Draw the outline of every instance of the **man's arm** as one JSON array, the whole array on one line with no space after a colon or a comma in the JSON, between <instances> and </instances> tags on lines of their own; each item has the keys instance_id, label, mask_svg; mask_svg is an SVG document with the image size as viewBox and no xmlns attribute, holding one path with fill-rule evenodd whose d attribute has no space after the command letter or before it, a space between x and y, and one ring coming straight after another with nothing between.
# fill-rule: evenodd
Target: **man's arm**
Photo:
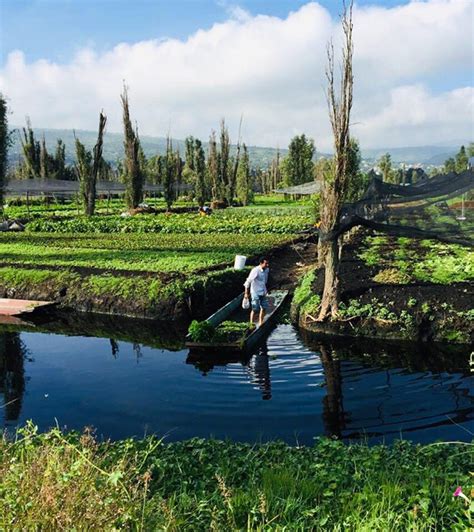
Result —
<instances>
[{"instance_id":1,"label":"man's arm","mask_svg":"<svg viewBox=\"0 0 474 532\"><path fill-rule=\"evenodd\" d=\"M252 282L257 276L258 272L257 273L257 268L253 268L251 271L244 284L245 289L245 293L248 297L250 286Z\"/></svg>"}]
</instances>

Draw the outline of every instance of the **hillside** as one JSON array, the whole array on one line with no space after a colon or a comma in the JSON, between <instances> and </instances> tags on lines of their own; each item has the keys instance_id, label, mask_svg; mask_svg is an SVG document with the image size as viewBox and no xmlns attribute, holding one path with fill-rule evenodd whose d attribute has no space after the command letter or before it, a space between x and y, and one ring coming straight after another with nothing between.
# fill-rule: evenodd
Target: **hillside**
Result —
<instances>
[{"instance_id":1,"label":"hillside","mask_svg":"<svg viewBox=\"0 0 474 532\"><path fill-rule=\"evenodd\" d=\"M362 149L361 153L366 165L371 166L385 153L390 153L393 163L400 163L430 165L442 165L447 158L452 157L457 153L461 144L453 142L451 146L426 146L370 149ZM62 139L66 145L66 158L71 163L74 159L74 131L67 129L50 129L34 128L35 133L38 139L44 134L48 149L53 150L58 138ZM123 157L123 134L107 132L104 144L104 156L106 160L113 163ZM253 146L248 146L249 154L252 165L257 168L266 168L274 158L277 152L276 148ZM164 154L166 147L166 137L141 136L141 143L146 156L151 157L157 154ZM20 157L21 149L19 130L13 136L14 143L9 152L9 159L11 164L16 164ZM76 130L77 137L91 150L96 140L96 131ZM174 146L179 148L184 157L185 148L183 139L173 139ZM329 154L317 151L316 157L329 156ZM288 149L280 149L280 155L286 156ZM204 147L207 151L208 142L203 142ZM231 148L231 153L235 153L235 144ZM16 125L12 129L21 130ZM470 142L463 143L467 146Z\"/></svg>"},{"instance_id":2,"label":"hillside","mask_svg":"<svg viewBox=\"0 0 474 532\"><path fill-rule=\"evenodd\" d=\"M59 137L66 143L66 159L70 164L74 159L74 130L58 129L48 129L34 128L36 137L41 138L44 134L48 150L53 151ZM107 132L104 141L104 158L108 161L113 163L123 157L123 134ZM268 166L278 151L274 148L248 146L249 154L252 166L264 168ZM160 137L140 136L141 142L146 157L151 157L157 154L165 154L166 146L166 138ZM20 128L14 126L13 144L9 152L9 158L10 164L16 164L19 159L21 153ZM92 131L76 130L75 134L88 149L92 148L96 141L97 133ZM178 147L184 159L185 147L184 139L173 139L174 148ZM235 153L236 146L232 144L230 153ZM287 150L283 148L280 152L282 156L286 155ZM207 150L208 143L203 141L204 149Z\"/></svg>"}]
</instances>

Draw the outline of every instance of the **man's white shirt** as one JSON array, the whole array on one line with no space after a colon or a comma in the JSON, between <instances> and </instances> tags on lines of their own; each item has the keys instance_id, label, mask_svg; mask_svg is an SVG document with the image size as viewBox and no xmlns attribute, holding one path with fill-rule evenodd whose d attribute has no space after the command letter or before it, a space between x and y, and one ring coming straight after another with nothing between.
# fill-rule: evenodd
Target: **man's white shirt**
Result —
<instances>
[{"instance_id":1,"label":"man's white shirt","mask_svg":"<svg viewBox=\"0 0 474 532\"><path fill-rule=\"evenodd\" d=\"M250 288L250 292L252 296L259 296L266 295L267 292L266 285L268 281L269 272L268 268L263 270L260 266L255 266L251 271L249 275L244 284L244 285L247 290Z\"/></svg>"}]
</instances>

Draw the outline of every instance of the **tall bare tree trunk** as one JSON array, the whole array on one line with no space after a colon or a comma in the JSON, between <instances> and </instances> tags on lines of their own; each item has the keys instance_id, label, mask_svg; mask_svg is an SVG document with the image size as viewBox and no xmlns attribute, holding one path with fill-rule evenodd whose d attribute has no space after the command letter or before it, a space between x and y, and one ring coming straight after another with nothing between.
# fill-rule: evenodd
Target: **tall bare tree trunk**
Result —
<instances>
[{"instance_id":1,"label":"tall bare tree trunk","mask_svg":"<svg viewBox=\"0 0 474 532\"><path fill-rule=\"evenodd\" d=\"M327 95L330 119L334 137L335 153L331 175L326 176L323 188L321 202L321 216L319 252L319 264L324 265L325 275L325 281L319 320L337 316L339 300L339 279L338 275L339 253L337 236L335 232L339 224L340 212L348 185L349 175L347 171L350 146L349 128L353 86L352 61L353 50L352 31L353 27L352 18L352 0L348 7L344 4L344 11L341 19L344 38L339 95L336 95L335 78L334 48L331 41L327 48L328 62L326 73L328 84L328 90Z\"/></svg>"}]
</instances>

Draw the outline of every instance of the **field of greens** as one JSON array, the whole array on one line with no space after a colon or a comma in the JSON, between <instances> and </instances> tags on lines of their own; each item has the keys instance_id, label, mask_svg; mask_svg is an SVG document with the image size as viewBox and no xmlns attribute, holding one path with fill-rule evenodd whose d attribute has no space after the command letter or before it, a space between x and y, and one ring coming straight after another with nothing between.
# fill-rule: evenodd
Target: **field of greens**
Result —
<instances>
[{"instance_id":1,"label":"field of greens","mask_svg":"<svg viewBox=\"0 0 474 532\"><path fill-rule=\"evenodd\" d=\"M13 211L25 222L26 231L19 233L0 233L0 286L7 295L17 297L57 299L59 294L67 294L67 304L74 306L74 300L99 299L99 311L105 300L118 298L124 306L131 300L142 308L174 298L189 298L198 285L203 290L221 277L224 288L235 276L231 271L235 255L239 254L254 258L293 241L301 230L312 223L313 217L311 206L269 197L248 208L231 208L215 212L210 216L201 216L196 212L142 214L122 217L123 203L115 202L108 206L113 212L90 217L78 216L73 204L61 205L10 206L8 210ZM104 202L98 202L102 210Z\"/></svg>"},{"instance_id":2,"label":"field of greens","mask_svg":"<svg viewBox=\"0 0 474 532\"><path fill-rule=\"evenodd\" d=\"M367 236L364 241L363 248L359 255L367 266L377 266L381 270L374 279L379 282L390 282L394 284L407 284L414 281L431 282L439 284L450 284L456 282L474 281L474 251L469 248L454 244L447 244L426 240L419 241L414 239L400 237L396 239L381 235L379 236Z\"/></svg>"},{"instance_id":3,"label":"field of greens","mask_svg":"<svg viewBox=\"0 0 474 532\"><path fill-rule=\"evenodd\" d=\"M291 235L271 234L203 234L199 235L185 234L130 234L122 235L82 234L20 233L0 236L0 263L4 265L13 265L85 268L159 273L180 272L185 273L204 269L222 264L232 265L235 254L253 256L280 245L287 241Z\"/></svg>"}]
</instances>

